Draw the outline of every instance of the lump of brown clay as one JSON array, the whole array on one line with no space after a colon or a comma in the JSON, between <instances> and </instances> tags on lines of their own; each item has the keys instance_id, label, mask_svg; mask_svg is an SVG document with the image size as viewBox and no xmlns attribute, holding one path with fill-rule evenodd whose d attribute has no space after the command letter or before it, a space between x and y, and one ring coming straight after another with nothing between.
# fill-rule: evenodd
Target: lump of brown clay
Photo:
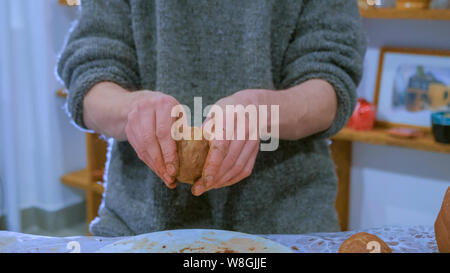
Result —
<instances>
[{"instance_id":1,"label":"lump of brown clay","mask_svg":"<svg viewBox=\"0 0 450 273\"><path fill-rule=\"evenodd\" d=\"M197 127L191 127L191 139L187 140L183 139L177 142L177 149L179 160L179 169L176 178L179 182L187 183L192 184L198 179L202 176L203 167L209 150L209 143L204 137L202 133L202 129ZM200 140L195 140L194 136L196 131L201 135L202 139Z\"/></svg>"},{"instance_id":2,"label":"lump of brown clay","mask_svg":"<svg viewBox=\"0 0 450 273\"><path fill-rule=\"evenodd\" d=\"M450 253L450 187L449 187L444 197L443 203L435 223L435 235L438 248L441 253Z\"/></svg>"},{"instance_id":3,"label":"lump of brown clay","mask_svg":"<svg viewBox=\"0 0 450 273\"><path fill-rule=\"evenodd\" d=\"M339 253L392 253L392 251L388 245L382 240L378 236L368 233L364 232L360 232L351 236L342 243L339 249Z\"/></svg>"}]
</instances>

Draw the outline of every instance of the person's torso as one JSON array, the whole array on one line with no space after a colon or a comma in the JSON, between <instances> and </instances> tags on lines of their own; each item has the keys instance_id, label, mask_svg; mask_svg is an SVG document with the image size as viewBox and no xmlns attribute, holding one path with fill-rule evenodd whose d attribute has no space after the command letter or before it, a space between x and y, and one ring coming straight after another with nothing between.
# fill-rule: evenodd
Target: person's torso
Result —
<instances>
[{"instance_id":1,"label":"person's torso","mask_svg":"<svg viewBox=\"0 0 450 273\"><path fill-rule=\"evenodd\" d=\"M234 0L230 1L208 0L185 1L167 0L130 0L133 35L135 40L142 89L162 91L173 96L182 104L192 107L194 96L202 97L204 107L240 90L263 88L276 90L283 77L282 70L284 54L294 33L298 17L301 12L303 1ZM200 197L193 197L188 185L181 184L174 190L167 189L160 179L141 161L127 142L115 142L109 164L105 206L124 222L134 234L174 228L207 227L263 233L299 232L327 230L326 223L335 223L334 215L335 176L326 141L320 140L281 141L279 149L273 152L259 152L252 176L233 186L209 192ZM315 213L324 216L322 220L309 217ZM291 226L298 224L304 220L303 226Z\"/></svg>"},{"instance_id":2,"label":"person's torso","mask_svg":"<svg viewBox=\"0 0 450 273\"><path fill-rule=\"evenodd\" d=\"M302 8L302 1L256 0L235 0L231 1L209 0L184 1L170 0L130 0L133 31L140 70L142 88L153 89L173 95L180 103L191 106L193 102L193 96L202 97L204 105L212 104L221 98L244 89L277 89L280 80L284 54L295 29L296 23Z\"/></svg>"}]
</instances>

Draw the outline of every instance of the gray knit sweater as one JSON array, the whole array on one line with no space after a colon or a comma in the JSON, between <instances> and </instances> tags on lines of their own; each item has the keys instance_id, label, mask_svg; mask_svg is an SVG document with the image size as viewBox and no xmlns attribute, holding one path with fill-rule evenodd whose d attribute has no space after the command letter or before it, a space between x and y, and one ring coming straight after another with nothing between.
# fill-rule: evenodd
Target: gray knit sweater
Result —
<instances>
[{"instance_id":1,"label":"gray knit sweater","mask_svg":"<svg viewBox=\"0 0 450 273\"><path fill-rule=\"evenodd\" d=\"M82 102L85 94L95 84L102 81L113 81L131 91L142 89L163 91L192 108L194 96L202 96L204 107L239 90L259 88L277 90L287 88L313 78L325 79L334 86L338 99L338 111L334 122L328 130L299 141L281 141L278 151L259 153L252 176L230 187L208 192L200 197L193 197L189 185L181 184L174 190L170 190L138 157L128 142L113 141L110 147L106 169L106 189L98 217L91 223L90 230L94 235L109 236L132 235L168 229L189 228L214 228L261 234L274 233L336 232L338 228L334 205L337 181L327 142L328 138L340 130L349 118L355 105L355 89L361 76L365 42L356 2L351 0L166 0L83 0L79 20L71 32L59 60L58 73L69 91L68 110L74 122L84 129Z\"/></svg>"}]
</instances>

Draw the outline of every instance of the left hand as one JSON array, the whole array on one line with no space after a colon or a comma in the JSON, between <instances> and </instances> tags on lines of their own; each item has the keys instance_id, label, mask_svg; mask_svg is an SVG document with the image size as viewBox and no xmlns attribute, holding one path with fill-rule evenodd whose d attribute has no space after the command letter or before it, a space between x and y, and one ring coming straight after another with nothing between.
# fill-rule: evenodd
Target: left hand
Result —
<instances>
[{"instance_id":1,"label":"left hand","mask_svg":"<svg viewBox=\"0 0 450 273\"><path fill-rule=\"evenodd\" d=\"M261 98L267 90L243 90L220 100L215 104L221 108L224 114L223 129L223 136L224 140L218 140L214 139L210 141L210 149L204 166L202 178L195 182L192 188L192 194L198 196L209 190L230 186L239 182L251 175L258 154L260 141L257 126L256 129L256 140L249 140L250 133L249 128L249 115L243 113L245 120L244 126L237 125L236 118L237 113L233 113L234 119L234 125L233 132L227 132L225 116L231 113L225 114L226 105L242 105L245 107L249 105L255 105L258 113L258 107L260 104ZM238 130L245 130L245 140L236 140L238 135ZM230 133L234 133L232 140L226 140L225 136L229 135ZM208 118L204 124L208 121Z\"/></svg>"}]
</instances>

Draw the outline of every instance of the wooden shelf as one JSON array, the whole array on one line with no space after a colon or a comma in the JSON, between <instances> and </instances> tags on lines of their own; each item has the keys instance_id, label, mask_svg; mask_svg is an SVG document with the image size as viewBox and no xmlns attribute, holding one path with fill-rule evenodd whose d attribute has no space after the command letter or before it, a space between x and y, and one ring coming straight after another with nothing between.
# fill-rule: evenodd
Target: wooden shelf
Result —
<instances>
[{"instance_id":1,"label":"wooden shelf","mask_svg":"<svg viewBox=\"0 0 450 273\"><path fill-rule=\"evenodd\" d=\"M370 131L358 131L347 128L342 129L337 135L332 138L335 140L354 141L372 144L381 145L386 145L421 150L442 153L450 153L450 145L442 144L436 142L430 132L425 132L425 136L420 138L414 139L405 139L393 137L387 134L387 128L381 128L377 127Z\"/></svg>"},{"instance_id":2,"label":"wooden shelf","mask_svg":"<svg viewBox=\"0 0 450 273\"><path fill-rule=\"evenodd\" d=\"M84 189L88 188L90 179L89 174L87 169L82 170L70 173L67 174L61 177L61 181L66 185Z\"/></svg>"},{"instance_id":3,"label":"wooden shelf","mask_svg":"<svg viewBox=\"0 0 450 273\"><path fill-rule=\"evenodd\" d=\"M70 173L67 174L61 177L61 181L66 185L86 190L90 189L94 192L98 194L102 194L104 192L104 188L102 184L100 183L91 183L91 178L87 169L82 170Z\"/></svg>"},{"instance_id":4,"label":"wooden shelf","mask_svg":"<svg viewBox=\"0 0 450 273\"><path fill-rule=\"evenodd\" d=\"M424 20L450 20L450 9L441 9L443 10L435 9L411 10L403 10L391 8L367 8L369 9L360 8L360 13L362 18L383 19L401 19Z\"/></svg>"},{"instance_id":5,"label":"wooden shelf","mask_svg":"<svg viewBox=\"0 0 450 273\"><path fill-rule=\"evenodd\" d=\"M59 0L59 2L61 5L72 6L76 6L80 5L80 0Z\"/></svg>"}]
</instances>

